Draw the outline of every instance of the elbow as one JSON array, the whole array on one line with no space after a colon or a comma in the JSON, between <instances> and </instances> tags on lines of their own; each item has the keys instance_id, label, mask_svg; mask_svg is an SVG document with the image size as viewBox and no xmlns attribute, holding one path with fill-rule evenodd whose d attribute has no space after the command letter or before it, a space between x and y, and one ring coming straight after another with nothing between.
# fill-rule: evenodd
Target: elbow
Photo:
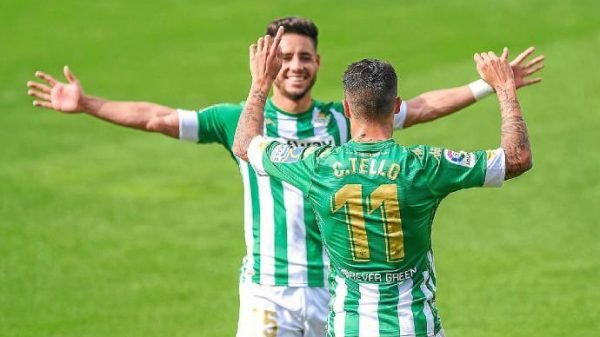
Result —
<instances>
[{"instance_id":1,"label":"elbow","mask_svg":"<svg viewBox=\"0 0 600 337\"><path fill-rule=\"evenodd\" d=\"M532 169L533 165L532 154L530 150L525 151L521 151L517 156L513 156L507 157L506 170L505 179L507 180L519 176Z\"/></svg>"},{"instance_id":2,"label":"elbow","mask_svg":"<svg viewBox=\"0 0 600 337\"><path fill-rule=\"evenodd\" d=\"M236 140L232 148L232 151L234 155L244 161L248 162L248 151L247 147L243 146L240 142Z\"/></svg>"}]
</instances>

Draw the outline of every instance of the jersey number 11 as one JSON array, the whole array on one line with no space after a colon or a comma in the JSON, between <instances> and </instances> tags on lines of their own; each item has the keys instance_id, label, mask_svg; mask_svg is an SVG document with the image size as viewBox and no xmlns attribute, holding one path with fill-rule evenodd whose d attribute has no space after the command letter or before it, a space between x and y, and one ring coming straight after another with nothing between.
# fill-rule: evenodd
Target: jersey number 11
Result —
<instances>
[{"instance_id":1,"label":"jersey number 11","mask_svg":"<svg viewBox=\"0 0 600 337\"><path fill-rule=\"evenodd\" d=\"M396 262L401 261L404 257L404 248L402 226L400 215L400 209L398 200L397 187L395 184L383 184L377 187L367 198L363 198L362 189L362 184L346 184L334 194L332 201L332 214L343 208L350 234L352 257L354 261L360 261L365 262L370 260L370 255L367 230L364 215L364 211L365 205L369 215L381 207L383 227L386 248L386 258L388 262Z\"/></svg>"}]
</instances>

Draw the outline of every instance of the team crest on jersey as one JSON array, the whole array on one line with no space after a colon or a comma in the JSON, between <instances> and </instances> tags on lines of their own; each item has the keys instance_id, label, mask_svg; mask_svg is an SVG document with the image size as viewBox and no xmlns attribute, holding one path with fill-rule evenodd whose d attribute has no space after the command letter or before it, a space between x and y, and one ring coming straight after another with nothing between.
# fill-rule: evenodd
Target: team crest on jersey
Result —
<instances>
[{"instance_id":1,"label":"team crest on jersey","mask_svg":"<svg viewBox=\"0 0 600 337\"><path fill-rule=\"evenodd\" d=\"M420 159L424 158L423 157L423 152L421 148L414 148L410 150L412 151L411 152L415 155Z\"/></svg>"},{"instance_id":2,"label":"team crest on jersey","mask_svg":"<svg viewBox=\"0 0 600 337\"><path fill-rule=\"evenodd\" d=\"M475 154L470 152L458 151L444 150L444 156L446 160L453 164L465 167L472 168L474 167L476 160Z\"/></svg>"},{"instance_id":3,"label":"team crest on jersey","mask_svg":"<svg viewBox=\"0 0 600 337\"><path fill-rule=\"evenodd\" d=\"M322 124L327 125L329 122L331 117L332 116L319 111L316 116L314 120L316 124Z\"/></svg>"},{"instance_id":4,"label":"team crest on jersey","mask_svg":"<svg viewBox=\"0 0 600 337\"><path fill-rule=\"evenodd\" d=\"M303 147L294 147L286 144L282 144L276 146L270 156L271 161L277 163L290 163L295 162L299 160L305 148Z\"/></svg>"}]
</instances>

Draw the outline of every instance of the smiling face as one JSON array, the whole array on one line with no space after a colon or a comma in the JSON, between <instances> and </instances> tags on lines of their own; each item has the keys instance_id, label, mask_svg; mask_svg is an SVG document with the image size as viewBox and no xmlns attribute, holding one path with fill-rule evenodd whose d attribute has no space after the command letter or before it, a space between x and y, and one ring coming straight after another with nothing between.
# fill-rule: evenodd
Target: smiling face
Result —
<instances>
[{"instance_id":1,"label":"smiling face","mask_svg":"<svg viewBox=\"0 0 600 337\"><path fill-rule=\"evenodd\" d=\"M314 43L309 37L293 33L283 35L280 46L283 62L282 67L277 77L274 82L275 87L274 92L274 96L282 96L293 101L298 101L306 97L310 97L310 91L316 80L316 75L319 69L320 63L320 58L315 49Z\"/></svg>"}]
</instances>

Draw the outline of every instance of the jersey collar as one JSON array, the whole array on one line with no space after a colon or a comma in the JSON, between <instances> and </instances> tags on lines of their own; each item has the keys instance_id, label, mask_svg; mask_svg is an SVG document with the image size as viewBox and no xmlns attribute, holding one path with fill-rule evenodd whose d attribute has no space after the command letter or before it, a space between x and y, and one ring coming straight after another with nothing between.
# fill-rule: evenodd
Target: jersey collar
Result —
<instances>
[{"instance_id":1,"label":"jersey collar","mask_svg":"<svg viewBox=\"0 0 600 337\"><path fill-rule=\"evenodd\" d=\"M347 143L349 147L361 151L379 151L385 148L392 146L396 144L394 139L389 139L385 140L372 142L358 142L354 140L351 140Z\"/></svg>"},{"instance_id":2,"label":"jersey collar","mask_svg":"<svg viewBox=\"0 0 600 337\"><path fill-rule=\"evenodd\" d=\"M268 98L265 106L265 110L266 114L271 115L269 114L278 113L283 114L283 115L295 118L305 118L305 116L311 116L312 118L312 113L315 107L316 103L314 99L311 100L311 105L308 110L305 111L300 113L292 113L284 111L276 106L273 102L271 98Z\"/></svg>"}]
</instances>

